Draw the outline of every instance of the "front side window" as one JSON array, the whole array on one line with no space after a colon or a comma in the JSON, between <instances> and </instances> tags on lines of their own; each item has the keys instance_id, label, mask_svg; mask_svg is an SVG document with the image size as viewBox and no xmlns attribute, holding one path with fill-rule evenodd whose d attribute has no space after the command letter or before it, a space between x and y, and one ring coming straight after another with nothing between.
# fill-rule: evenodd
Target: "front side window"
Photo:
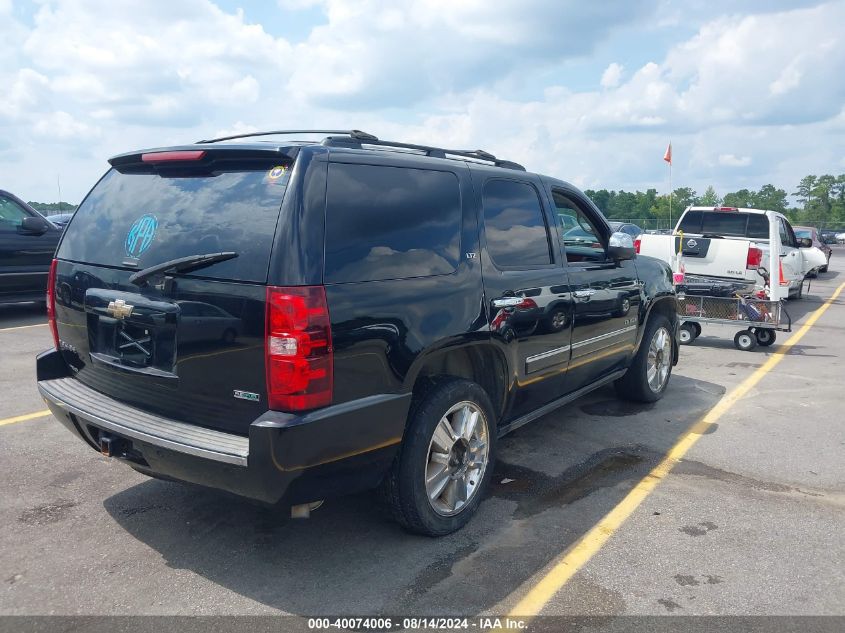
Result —
<instances>
[{"instance_id":1,"label":"front side window","mask_svg":"<svg viewBox=\"0 0 845 633\"><path fill-rule=\"evenodd\" d=\"M458 178L453 172L394 167L332 163L329 167L326 209L325 283L342 283L432 276L452 273L458 267L462 210Z\"/></svg>"},{"instance_id":2,"label":"front side window","mask_svg":"<svg viewBox=\"0 0 845 633\"><path fill-rule=\"evenodd\" d=\"M586 261L606 261L606 254L604 240L600 228L596 225L596 221L563 194L557 191L553 191L553 199L562 242L566 255L567 262L572 263Z\"/></svg>"},{"instance_id":3,"label":"front side window","mask_svg":"<svg viewBox=\"0 0 845 633\"><path fill-rule=\"evenodd\" d=\"M778 223L780 240L782 244L788 246L792 245L787 229L783 220L779 218Z\"/></svg>"},{"instance_id":4,"label":"front side window","mask_svg":"<svg viewBox=\"0 0 845 633\"><path fill-rule=\"evenodd\" d=\"M794 247L799 247L798 243L797 238L791 225L785 220L781 219L781 221L784 226L784 230L786 231L787 239L786 243Z\"/></svg>"},{"instance_id":5,"label":"front side window","mask_svg":"<svg viewBox=\"0 0 845 633\"><path fill-rule=\"evenodd\" d=\"M483 191L483 208L485 232L489 254L499 268L516 267L545 266L552 264L548 231L539 197L535 188L527 183L497 179L486 182Z\"/></svg>"},{"instance_id":6,"label":"front side window","mask_svg":"<svg viewBox=\"0 0 845 633\"><path fill-rule=\"evenodd\" d=\"M22 224L23 219L30 215L19 205L7 197L0 196L0 230L13 231Z\"/></svg>"}]
</instances>

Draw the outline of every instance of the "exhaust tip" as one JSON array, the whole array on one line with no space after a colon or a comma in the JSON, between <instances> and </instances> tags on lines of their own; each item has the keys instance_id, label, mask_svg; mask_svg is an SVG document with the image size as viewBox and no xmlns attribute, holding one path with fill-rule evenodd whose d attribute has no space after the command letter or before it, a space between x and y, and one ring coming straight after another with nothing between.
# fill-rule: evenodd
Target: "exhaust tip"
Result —
<instances>
[{"instance_id":1,"label":"exhaust tip","mask_svg":"<svg viewBox=\"0 0 845 633\"><path fill-rule=\"evenodd\" d=\"M318 501L291 506L291 519L309 519L312 511L317 509L324 503L323 499Z\"/></svg>"}]
</instances>

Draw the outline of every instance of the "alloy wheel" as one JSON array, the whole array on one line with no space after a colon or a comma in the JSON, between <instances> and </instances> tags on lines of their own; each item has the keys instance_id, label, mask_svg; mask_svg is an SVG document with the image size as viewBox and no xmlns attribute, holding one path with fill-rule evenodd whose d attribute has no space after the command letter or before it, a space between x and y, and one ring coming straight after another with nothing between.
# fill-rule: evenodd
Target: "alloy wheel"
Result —
<instances>
[{"instance_id":1,"label":"alloy wheel","mask_svg":"<svg viewBox=\"0 0 845 633\"><path fill-rule=\"evenodd\" d=\"M489 427L482 409L473 402L465 401L453 406L443 415L436 426L429 446L425 472L425 487L428 500L435 512L443 516L452 516L459 513L473 498L479 489L487 468L489 459Z\"/></svg>"},{"instance_id":2,"label":"alloy wheel","mask_svg":"<svg viewBox=\"0 0 845 633\"><path fill-rule=\"evenodd\" d=\"M650 389L655 393L659 393L663 388L667 382L671 366L672 357L671 342L671 336L666 328L660 327L655 332L650 342L649 346L647 362L647 378Z\"/></svg>"}]
</instances>

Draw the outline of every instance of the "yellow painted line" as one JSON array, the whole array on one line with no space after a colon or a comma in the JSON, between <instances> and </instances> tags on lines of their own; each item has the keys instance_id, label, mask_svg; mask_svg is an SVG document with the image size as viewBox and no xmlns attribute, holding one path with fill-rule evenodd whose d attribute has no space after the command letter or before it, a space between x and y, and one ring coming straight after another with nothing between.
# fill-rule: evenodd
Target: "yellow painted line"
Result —
<instances>
[{"instance_id":1,"label":"yellow painted line","mask_svg":"<svg viewBox=\"0 0 845 633\"><path fill-rule=\"evenodd\" d=\"M8 331L26 329L38 327L43 327L49 325L46 323L42 323L38 324L29 325L21 326L17 326L4 328L0 328L0 332L4 331Z\"/></svg>"},{"instance_id":2,"label":"yellow painted line","mask_svg":"<svg viewBox=\"0 0 845 633\"><path fill-rule=\"evenodd\" d=\"M824 304L815 310L802 327L772 353L764 364L735 388L724 396L698 421L688 429L655 467L609 512L580 539L564 551L554 564L511 610L509 617L531 618L538 615L556 594L603 546L692 447L707 430L762 380L764 376L777 366L792 347L798 343L838 297L845 287L843 282Z\"/></svg>"},{"instance_id":3,"label":"yellow painted line","mask_svg":"<svg viewBox=\"0 0 845 633\"><path fill-rule=\"evenodd\" d=\"M50 410L45 410L36 412L19 416L4 419L0 419L0 426L3 426L12 424L40 418L45 417L51 414Z\"/></svg>"}]
</instances>

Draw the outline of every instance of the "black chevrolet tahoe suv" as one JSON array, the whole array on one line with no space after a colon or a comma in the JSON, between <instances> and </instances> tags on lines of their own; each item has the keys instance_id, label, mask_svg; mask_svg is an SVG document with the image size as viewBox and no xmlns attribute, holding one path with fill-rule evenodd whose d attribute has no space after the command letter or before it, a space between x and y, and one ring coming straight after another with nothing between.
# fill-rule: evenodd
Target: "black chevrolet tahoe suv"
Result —
<instances>
[{"instance_id":1,"label":"black chevrolet tahoe suv","mask_svg":"<svg viewBox=\"0 0 845 633\"><path fill-rule=\"evenodd\" d=\"M497 438L604 384L614 383L621 398L652 402L662 397L678 354L676 304L670 268L657 260L635 255L631 235L614 233L596 207L577 188L480 151L460 151L384 141L360 131L328 131L322 142L256 140L278 132L214 139L193 145L118 154L67 226L50 273L48 315L56 348L37 357L38 388L59 421L91 447L150 476L203 484L268 504L301 508L328 497L377 487L393 516L409 530L430 535L448 534L465 524L478 506L493 473Z\"/></svg>"}]
</instances>

